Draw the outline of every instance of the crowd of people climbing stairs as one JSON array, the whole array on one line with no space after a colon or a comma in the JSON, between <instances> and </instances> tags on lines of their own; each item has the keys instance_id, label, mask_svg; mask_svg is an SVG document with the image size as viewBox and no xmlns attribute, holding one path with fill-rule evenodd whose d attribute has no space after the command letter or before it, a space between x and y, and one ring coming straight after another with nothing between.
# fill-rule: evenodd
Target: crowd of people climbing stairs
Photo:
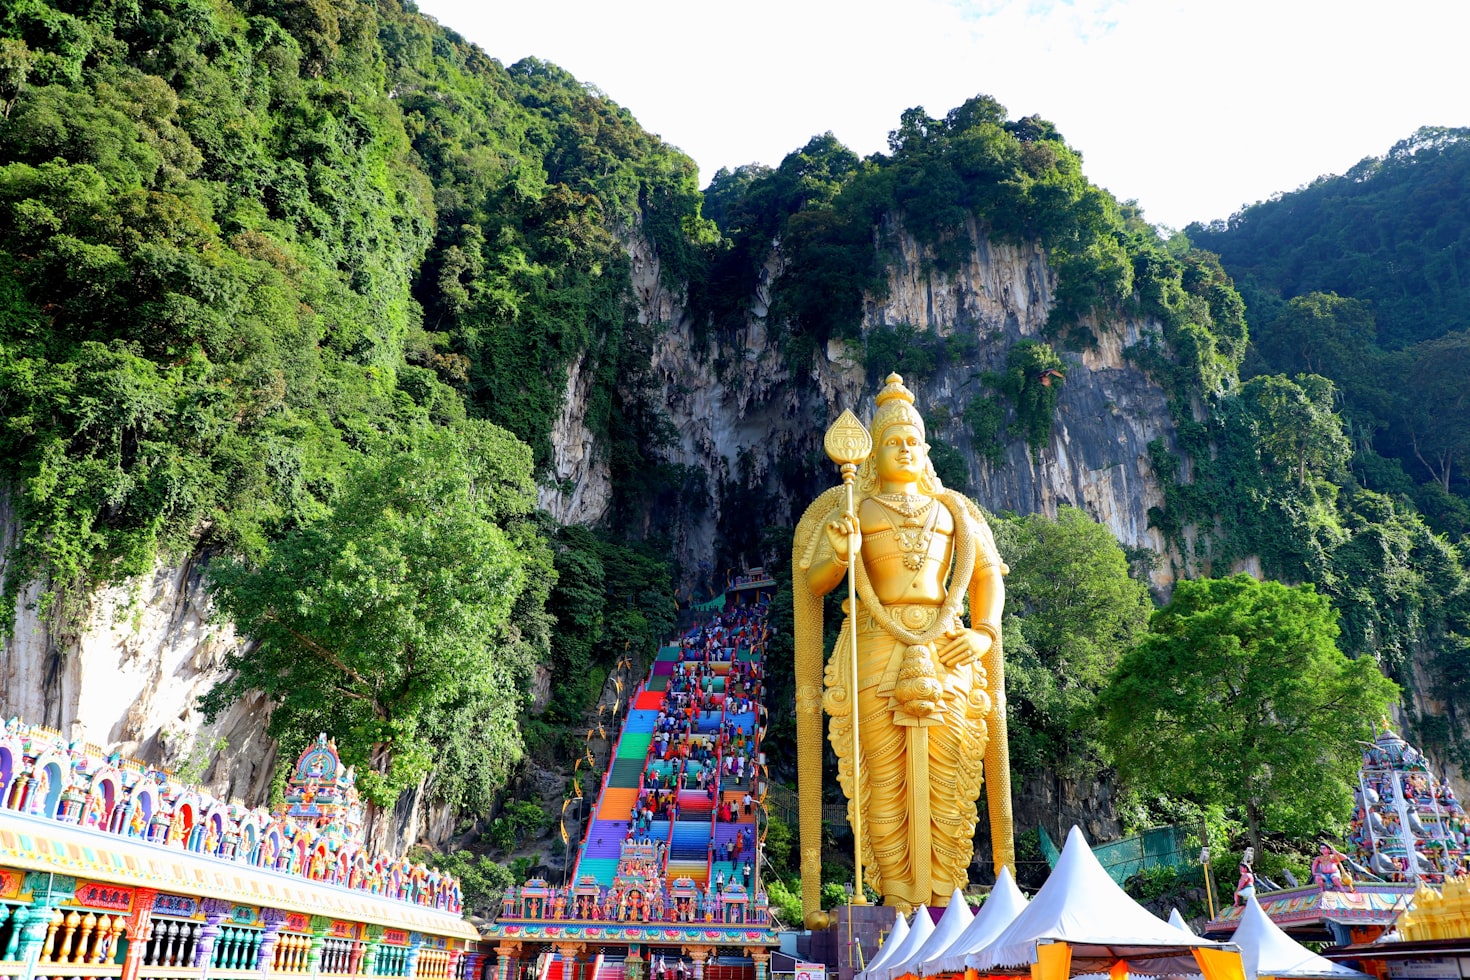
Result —
<instances>
[{"instance_id":1,"label":"crowd of people climbing stairs","mask_svg":"<svg viewBox=\"0 0 1470 980\"><path fill-rule=\"evenodd\" d=\"M633 695L564 897L535 905L553 917L589 917L627 921L766 922L766 901L759 882L757 809L762 791L760 741L766 725L764 655L768 600L758 597L752 603L734 603L687 629L676 642L660 650L648 676Z\"/></svg>"}]
</instances>

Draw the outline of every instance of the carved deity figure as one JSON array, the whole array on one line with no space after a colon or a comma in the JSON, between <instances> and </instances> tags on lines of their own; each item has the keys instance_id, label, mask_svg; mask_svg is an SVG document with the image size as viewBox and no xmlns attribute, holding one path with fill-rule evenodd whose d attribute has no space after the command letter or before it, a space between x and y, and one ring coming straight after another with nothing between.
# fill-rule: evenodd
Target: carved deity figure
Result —
<instances>
[{"instance_id":1,"label":"carved deity figure","mask_svg":"<svg viewBox=\"0 0 1470 980\"><path fill-rule=\"evenodd\" d=\"M799 741L802 721L820 738L819 704L831 715L830 742L839 760L839 780L852 809L861 807L861 848L865 873L889 906L946 905L953 889L967 885L982 774L987 777L994 864L1014 867L1000 626L1004 594L1002 564L986 521L975 502L942 486L929 460L924 423L900 377L894 373L880 393L871 425L872 450L856 473L852 511L847 510L845 487L835 487L816 499L801 520L793 547ZM852 565L859 608L846 616L819 691L802 666L821 659L821 596L845 586ZM819 880L819 850L802 826L803 882ZM853 759L854 702L859 723L859 760ZM966 626L961 612L968 597L971 622ZM856 631L856 677L851 635Z\"/></svg>"}]
</instances>

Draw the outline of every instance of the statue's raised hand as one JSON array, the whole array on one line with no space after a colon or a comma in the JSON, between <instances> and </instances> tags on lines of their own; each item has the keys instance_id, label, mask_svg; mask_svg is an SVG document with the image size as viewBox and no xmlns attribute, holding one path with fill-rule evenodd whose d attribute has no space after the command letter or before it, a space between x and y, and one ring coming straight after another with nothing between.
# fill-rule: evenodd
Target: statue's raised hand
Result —
<instances>
[{"instance_id":1,"label":"statue's raised hand","mask_svg":"<svg viewBox=\"0 0 1470 980\"><path fill-rule=\"evenodd\" d=\"M857 518L850 510L825 526L826 535L836 560L844 564L849 563L851 550L861 550L861 529Z\"/></svg>"}]
</instances>

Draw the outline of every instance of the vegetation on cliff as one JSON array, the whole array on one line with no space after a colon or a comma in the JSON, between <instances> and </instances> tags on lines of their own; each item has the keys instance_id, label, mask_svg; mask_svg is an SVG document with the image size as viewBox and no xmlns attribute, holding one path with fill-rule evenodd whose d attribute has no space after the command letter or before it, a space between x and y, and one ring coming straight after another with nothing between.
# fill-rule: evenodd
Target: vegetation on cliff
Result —
<instances>
[{"instance_id":1,"label":"vegetation on cliff","mask_svg":"<svg viewBox=\"0 0 1470 980\"><path fill-rule=\"evenodd\" d=\"M1470 568L1465 547L1470 527L1470 421L1470 347L1463 318L1470 208L1462 177L1470 165L1470 130L1422 129L1380 158L1367 158L1341 177L1324 177L1297 191L1246 208L1225 222L1187 228L1191 242L1218 252L1246 300L1253 344L1241 367L1245 383L1213 399L1186 385L1174 389L1180 446L1188 458L1189 476L1162 443L1155 447L1155 465L1166 479L1167 504L1153 519L1175 543L1190 550L1208 570L1225 571L1256 557L1267 576L1315 584L1341 614L1340 647L1353 656L1371 655L1410 695L1402 702L1418 739L1470 772L1470 747L1460 700L1470 656ZM1211 410L1199 419L1192 407L1204 400ZM1442 714L1424 711L1426 702L1442 704Z\"/></svg>"},{"instance_id":2,"label":"vegetation on cliff","mask_svg":"<svg viewBox=\"0 0 1470 980\"><path fill-rule=\"evenodd\" d=\"M215 598L257 642L230 659L238 673L207 702L215 712L249 687L273 695L272 731L287 737L331 727L374 798L385 803L438 760L435 790L446 801L482 808L522 746L516 722L532 667L544 663L567 716L594 694L595 663L648 650L670 620L669 566L605 533L567 537L533 510L536 478L549 475L550 431L574 364L590 378L587 423L608 448L618 483L619 505L636 506L658 494L660 417L641 384L650 338L630 312L626 255L615 234L637 226L657 245L669 275L679 275L705 233L693 163L639 129L627 112L555 68L531 60L507 69L417 13L393 3L52 2L28 0L0 11L0 464L23 534L7 557L5 617L26 585L40 581L50 621L67 631L94 587L151 570L158 556L212 555ZM639 571L604 588L605 569ZM434 496L461 506L426 512ZM552 643L552 615L567 625Z\"/></svg>"}]
</instances>

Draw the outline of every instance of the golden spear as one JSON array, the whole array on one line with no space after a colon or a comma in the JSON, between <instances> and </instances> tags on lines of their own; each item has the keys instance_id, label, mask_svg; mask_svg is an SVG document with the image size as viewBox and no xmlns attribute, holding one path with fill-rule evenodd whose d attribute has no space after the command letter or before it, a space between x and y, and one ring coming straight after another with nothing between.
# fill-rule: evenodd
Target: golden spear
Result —
<instances>
[{"instance_id":1,"label":"golden spear","mask_svg":"<svg viewBox=\"0 0 1470 980\"><path fill-rule=\"evenodd\" d=\"M851 671L849 698L852 727L852 827L854 836L855 880L852 904L864 906L862 851L861 766L859 728L858 683L858 646L856 632L858 613L856 594L856 563L859 558L854 552L851 533L849 541L847 574L848 592L848 633L850 641ZM830 459L839 465L846 492L846 512L855 521L853 485L858 468L872 452L872 436L850 410L844 410L825 435L824 447Z\"/></svg>"}]
</instances>

